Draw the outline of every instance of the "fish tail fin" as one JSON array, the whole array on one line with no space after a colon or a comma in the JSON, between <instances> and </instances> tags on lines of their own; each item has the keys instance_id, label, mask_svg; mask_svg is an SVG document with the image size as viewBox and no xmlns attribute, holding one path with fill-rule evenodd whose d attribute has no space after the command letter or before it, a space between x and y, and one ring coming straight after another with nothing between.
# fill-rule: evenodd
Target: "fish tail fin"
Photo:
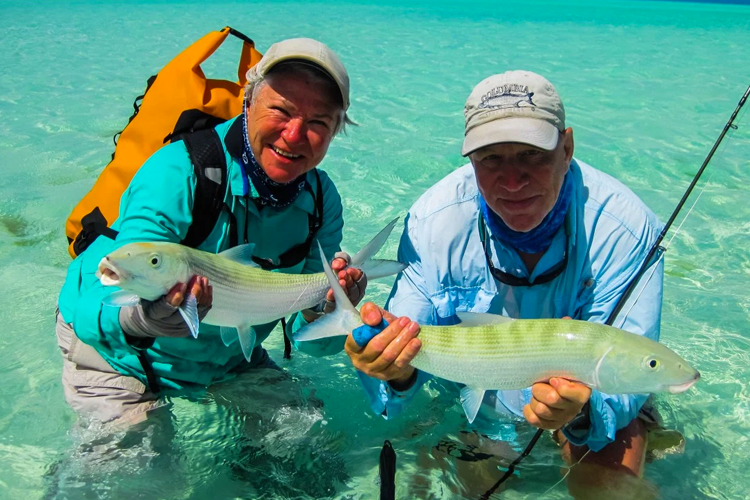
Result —
<instances>
[{"instance_id":1,"label":"fish tail fin","mask_svg":"<svg viewBox=\"0 0 750 500\"><path fill-rule=\"evenodd\" d=\"M395 226L399 218L397 217L387 225L366 245L352 257L350 265L361 269L367 275L368 279L374 279L388 276L396 274L408 266L397 261L376 259L371 259L380 250Z\"/></svg>"},{"instance_id":2,"label":"fish tail fin","mask_svg":"<svg viewBox=\"0 0 750 500\"><path fill-rule=\"evenodd\" d=\"M333 312L324 315L315 321L300 329L294 336L294 341L307 341L330 337L347 336L356 328L363 324L357 311L340 285L325 257L322 248L318 242L325 273L334 294L336 306Z\"/></svg>"}]
</instances>

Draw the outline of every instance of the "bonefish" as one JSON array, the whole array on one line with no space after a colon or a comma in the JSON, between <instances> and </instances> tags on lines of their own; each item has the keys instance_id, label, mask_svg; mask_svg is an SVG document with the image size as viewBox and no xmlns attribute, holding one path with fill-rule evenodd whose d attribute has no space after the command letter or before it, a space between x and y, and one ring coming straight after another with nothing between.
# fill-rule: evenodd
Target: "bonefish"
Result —
<instances>
[{"instance_id":1,"label":"bonefish","mask_svg":"<svg viewBox=\"0 0 750 500\"><path fill-rule=\"evenodd\" d=\"M264 324L318 304L325 298L329 285L325 274L286 274L262 270L252 259L255 244L240 245L218 254L214 254L167 242L140 242L125 245L115 250L102 259L99 265L100 280L103 285L120 287L122 291L111 294L107 301L109 305L124 306L137 304L141 299L155 300L164 295L177 283L186 283L194 275L206 276L213 289L212 307L201 322L221 327L221 338L227 346L238 338L245 356L249 359L257 337L252 326ZM391 275L403 270L406 266L395 261L371 259L380 249L390 234L398 219L394 219L369 243L352 258L351 266L361 268L370 279ZM199 334L199 321L196 297L188 295L179 310L195 338Z\"/></svg>"},{"instance_id":2,"label":"bonefish","mask_svg":"<svg viewBox=\"0 0 750 500\"><path fill-rule=\"evenodd\" d=\"M664 345L642 336L613 327L587 321L554 319L517 320L498 315L482 313L458 313L461 324L450 326L421 326L419 336L422 346L411 363L413 367L441 378L466 385L461 392L461 400L469 422L474 420L486 390L503 390L522 389L554 377L560 377L581 382L593 388L609 394L668 392L677 393L685 391L699 379L700 375L691 365ZM360 328L363 324L358 313L339 285L329 266L324 264L325 272L334 291L337 306L334 312L299 330L294 340L303 341L350 334L354 329L354 340L363 347L381 330L369 327Z\"/></svg>"}]
</instances>

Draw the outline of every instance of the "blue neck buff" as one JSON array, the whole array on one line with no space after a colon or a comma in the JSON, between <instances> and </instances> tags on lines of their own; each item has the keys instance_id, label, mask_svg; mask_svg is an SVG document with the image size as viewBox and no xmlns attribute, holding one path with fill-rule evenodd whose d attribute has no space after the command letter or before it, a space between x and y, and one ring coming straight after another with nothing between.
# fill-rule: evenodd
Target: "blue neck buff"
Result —
<instances>
[{"instance_id":1,"label":"blue neck buff","mask_svg":"<svg viewBox=\"0 0 750 500\"><path fill-rule=\"evenodd\" d=\"M500 217L488 207L484 199L480 197L481 210L487 225L493 236L505 244L519 251L527 253L539 253L545 251L551 244L555 234L563 224L573 193L573 181L569 170L564 179L557 201L552 209L538 226L527 232L518 232L509 228Z\"/></svg>"},{"instance_id":2,"label":"blue neck buff","mask_svg":"<svg viewBox=\"0 0 750 500\"><path fill-rule=\"evenodd\" d=\"M255 200L261 204L277 208L284 208L291 205L306 185L306 174L302 175L288 183L278 183L269 178L254 156L249 141L247 122L247 99L245 99L242 116L243 122L243 146L240 160L246 174L249 178L258 196Z\"/></svg>"}]
</instances>

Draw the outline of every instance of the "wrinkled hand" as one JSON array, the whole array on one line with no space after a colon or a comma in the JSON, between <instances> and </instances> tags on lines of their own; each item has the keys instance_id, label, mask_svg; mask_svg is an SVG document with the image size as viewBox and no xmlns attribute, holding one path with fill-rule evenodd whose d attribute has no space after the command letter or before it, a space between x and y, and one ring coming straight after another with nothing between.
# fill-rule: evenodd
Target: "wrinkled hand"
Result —
<instances>
[{"instance_id":1,"label":"wrinkled hand","mask_svg":"<svg viewBox=\"0 0 750 500\"><path fill-rule=\"evenodd\" d=\"M406 317L398 318L380 308L371 302L366 302L361 309L360 315L363 322L370 326L377 326L384 317L389 324L381 333L371 339L364 348L359 346L354 340L351 334L346 338L345 349L351 360L354 367L367 375L390 383L397 388L405 389L408 387L398 387L410 379L415 369L409 364L416 355L421 347L421 342L417 337L419 330L419 325Z\"/></svg>"},{"instance_id":2,"label":"wrinkled hand","mask_svg":"<svg viewBox=\"0 0 750 500\"><path fill-rule=\"evenodd\" d=\"M559 429L572 420L582 409L591 396L591 389L586 385L561 378L553 377L546 383L537 383L532 386L532 398L530 403L523 408L524 417L533 426L544 429L553 430Z\"/></svg>"},{"instance_id":3,"label":"wrinkled hand","mask_svg":"<svg viewBox=\"0 0 750 500\"><path fill-rule=\"evenodd\" d=\"M165 301L170 305L176 308L180 306L186 297L186 293L190 288L190 294L195 295L199 308L199 313L201 307L206 308L207 313L212 305L212 287L209 283L208 278L201 276L193 276L187 284L183 283L176 283L164 297Z\"/></svg>"},{"instance_id":4,"label":"wrinkled hand","mask_svg":"<svg viewBox=\"0 0 750 500\"><path fill-rule=\"evenodd\" d=\"M189 328L178 309L187 295L188 289L196 297L198 304L198 314L201 321L212 307L212 289L207 278L200 276L195 276L187 283L179 283L173 286L166 295L154 301L143 300L135 306L121 308L119 315L120 323L124 331L131 336L140 337L186 337L191 335Z\"/></svg>"},{"instance_id":5,"label":"wrinkled hand","mask_svg":"<svg viewBox=\"0 0 750 500\"><path fill-rule=\"evenodd\" d=\"M348 267L351 260L350 256L344 252L337 252L334 259L331 264L332 271L338 276L340 285L346 293L353 305L357 306L364 296L367 283L367 277L360 269ZM335 308L335 302L333 290L329 289L326 298L326 302L323 308L323 314L332 312ZM308 309L302 311L303 316L308 323L313 321L321 315L312 310Z\"/></svg>"}]
</instances>

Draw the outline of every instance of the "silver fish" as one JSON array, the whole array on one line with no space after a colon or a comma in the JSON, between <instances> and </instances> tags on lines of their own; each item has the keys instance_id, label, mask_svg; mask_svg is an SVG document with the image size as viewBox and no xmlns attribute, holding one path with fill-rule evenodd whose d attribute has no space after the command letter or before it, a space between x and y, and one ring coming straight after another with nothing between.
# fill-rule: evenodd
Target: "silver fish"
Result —
<instances>
[{"instance_id":1,"label":"silver fish","mask_svg":"<svg viewBox=\"0 0 750 500\"><path fill-rule=\"evenodd\" d=\"M262 270L252 259L255 244L240 245L216 255L177 244L164 242L140 242L125 245L108 254L99 263L100 282L106 286L117 286L123 290L111 294L104 303L119 307L137 304L141 299L155 300L164 295L177 283L185 283L194 275L206 276L213 289L212 307L202 322L221 327L221 338L227 346L238 338L245 356L249 359L257 337L252 326L264 324L316 305L325 298L329 285L325 274L286 274ZM398 220L394 219L366 246L352 258L351 266L361 268L370 279L391 275L403 270L406 266L394 261L370 259L380 250ZM188 296L179 308L194 337L198 336L199 322L196 297Z\"/></svg>"},{"instance_id":2,"label":"silver fish","mask_svg":"<svg viewBox=\"0 0 750 500\"><path fill-rule=\"evenodd\" d=\"M462 323L454 326L421 326L419 336L422 346L411 365L430 374L465 385L461 392L461 400L469 422L474 420L486 390L505 390L522 389L554 377L560 377L581 382L593 388L609 394L668 392L681 393L698 381L700 374L686 361L662 344L620 329L588 321L554 319L516 320L498 315L479 313L457 313ZM302 341L348 334L363 324L357 311L347 299L327 264L325 270L335 294L337 305L336 311L301 329L295 336L295 340ZM354 340L363 347L379 330L373 329L355 332Z\"/></svg>"}]
</instances>

